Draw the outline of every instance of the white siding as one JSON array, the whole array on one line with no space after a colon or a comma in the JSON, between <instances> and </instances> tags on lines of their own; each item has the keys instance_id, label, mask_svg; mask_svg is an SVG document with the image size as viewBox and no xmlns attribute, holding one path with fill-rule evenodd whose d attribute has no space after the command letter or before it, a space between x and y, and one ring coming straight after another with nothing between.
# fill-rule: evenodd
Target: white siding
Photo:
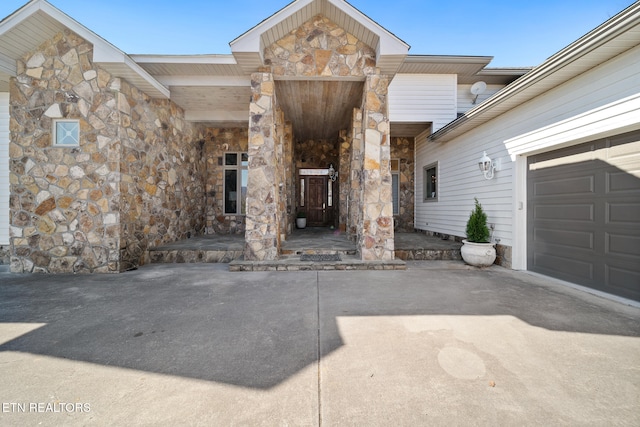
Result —
<instances>
[{"instance_id":1,"label":"white siding","mask_svg":"<svg viewBox=\"0 0 640 427\"><path fill-rule=\"evenodd\" d=\"M2 92L0 95L0 245L9 245L9 93Z\"/></svg>"},{"instance_id":2,"label":"white siding","mask_svg":"<svg viewBox=\"0 0 640 427\"><path fill-rule=\"evenodd\" d=\"M427 142L425 136L416 141L416 228L461 236L465 235L466 222L473 205L473 198L477 197L487 212L489 221L496 225L494 236L500 239L500 244L514 246L514 218L519 217L526 211L526 194L522 194L522 184L515 188L514 181L521 182L522 176L514 175L514 162L506 146L506 140L573 118L633 96L640 92L640 47L637 47L502 115L447 143ZM439 194L437 202L422 202L422 166L439 161ZM493 159L501 158L502 170L495 173L494 179L487 181L482 177L477 164L484 150ZM516 239L520 248L525 237L519 224ZM544 146L544 152L559 146ZM527 164L518 158L519 168ZM523 209L519 209L521 201L525 203ZM636 120L636 126L640 128L640 120ZM572 143L584 142L581 138Z\"/></svg>"},{"instance_id":3,"label":"white siding","mask_svg":"<svg viewBox=\"0 0 640 427\"><path fill-rule=\"evenodd\" d=\"M389 87L389 117L391 122L432 122L434 132L456 118L457 90L457 76L440 74L396 74Z\"/></svg>"},{"instance_id":4,"label":"white siding","mask_svg":"<svg viewBox=\"0 0 640 427\"><path fill-rule=\"evenodd\" d=\"M505 87L504 85L487 85L485 92L479 95L474 105L473 101L476 95L471 94L470 90L472 85L458 85L457 90L458 95L457 98L457 113L462 114L479 104L483 102Z\"/></svg>"}]
</instances>

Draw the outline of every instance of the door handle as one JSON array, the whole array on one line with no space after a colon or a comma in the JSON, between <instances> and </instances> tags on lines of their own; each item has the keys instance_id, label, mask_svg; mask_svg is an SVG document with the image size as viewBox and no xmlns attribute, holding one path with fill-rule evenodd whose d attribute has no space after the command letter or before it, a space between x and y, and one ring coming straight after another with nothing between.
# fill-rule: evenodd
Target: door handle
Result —
<instances>
[{"instance_id":1,"label":"door handle","mask_svg":"<svg viewBox=\"0 0 640 427\"><path fill-rule=\"evenodd\" d=\"M322 208L324 211L326 209L326 205L327 204L323 203Z\"/></svg>"}]
</instances>

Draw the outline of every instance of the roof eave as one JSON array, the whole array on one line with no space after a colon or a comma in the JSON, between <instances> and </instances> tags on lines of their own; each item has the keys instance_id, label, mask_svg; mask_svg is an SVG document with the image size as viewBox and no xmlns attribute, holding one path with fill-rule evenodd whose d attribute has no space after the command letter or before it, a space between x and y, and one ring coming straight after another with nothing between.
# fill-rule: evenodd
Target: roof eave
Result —
<instances>
[{"instance_id":1,"label":"roof eave","mask_svg":"<svg viewBox=\"0 0 640 427\"><path fill-rule=\"evenodd\" d=\"M117 77L123 77L116 72L124 69L127 77L131 82L149 95L155 98L169 98L169 90L152 77L125 53L63 12L44 0L33 0L0 22L0 41L2 36L16 26L22 23L29 23L29 19L37 12L41 11L57 22L75 33L92 44L94 48L94 55L93 62L113 73ZM20 58L3 56L3 62L16 61ZM15 75L16 71L14 64L8 71ZM41 43L47 40L42 38Z\"/></svg>"},{"instance_id":2,"label":"roof eave","mask_svg":"<svg viewBox=\"0 0 640 427\"><path fill-rule=\"evenodd\" d=\"M429 140L433 141L446 142L470 130L479 125L478 120L483 117L482 123L497 117L500 113L491 116L491 112L501 105L518 96L518 104L523 103L539 95L538 91L533 90L536 84L565 67L597 49L634 26L640 25L640 1L632 5L587 34L549 58L540 65L521 77L487 100L473 108L466 113L429 136ZM555 84L557 86L575 77L577 73L566 77ZM622 52L609 52L610 58Z\"/></svg>"}]
</instances>

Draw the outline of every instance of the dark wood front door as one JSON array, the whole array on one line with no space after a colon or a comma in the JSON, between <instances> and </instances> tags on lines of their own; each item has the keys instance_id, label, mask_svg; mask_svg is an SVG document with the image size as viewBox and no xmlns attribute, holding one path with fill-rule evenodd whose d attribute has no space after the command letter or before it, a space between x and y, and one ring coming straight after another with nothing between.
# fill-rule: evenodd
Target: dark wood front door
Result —
<instances>
[{"instance_id":1,"label":"dark wood front door","mask_svg":"<svg viewBox=\"0 0 640 427\"><path fill-rule=\"evenodd\" d=\"M330 182L327 176L306 176L305 179L306 194L305 206L307 214L307 226L327 226L331 225L333 218L333 210L332 203L329 202L329 189L328 187Z\"/></svg>"}]
</instances>

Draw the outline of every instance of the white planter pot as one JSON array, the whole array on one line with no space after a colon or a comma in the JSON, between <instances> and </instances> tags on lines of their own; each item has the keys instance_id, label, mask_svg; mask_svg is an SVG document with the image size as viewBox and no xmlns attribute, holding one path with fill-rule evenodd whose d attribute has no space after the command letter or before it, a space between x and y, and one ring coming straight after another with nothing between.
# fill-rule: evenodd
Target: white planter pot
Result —
<instances>
[{"instance_id":1,"label":"white planter pot","mask_svg":"<svg viewBox=\"0 0 640 427\"><path fill-rule=\"evenodd\" d=\"M296 218L296 222L297 228L302 229L306 227L306 218Z\"/></svg>"},{"instance_id":2,"label":"white planter pot","mask_svg":"<svg viewBox=\"0 0 640 427\"><path fill-rule=\"evenodd\" d=\"M464 261L468 264L480 267L487 267L492 265L496 258L496 251L493 243L479 243L469 242L465 239L463 241L463 245L461 249L461 254Z\"/></svg>"}]
</instances>

